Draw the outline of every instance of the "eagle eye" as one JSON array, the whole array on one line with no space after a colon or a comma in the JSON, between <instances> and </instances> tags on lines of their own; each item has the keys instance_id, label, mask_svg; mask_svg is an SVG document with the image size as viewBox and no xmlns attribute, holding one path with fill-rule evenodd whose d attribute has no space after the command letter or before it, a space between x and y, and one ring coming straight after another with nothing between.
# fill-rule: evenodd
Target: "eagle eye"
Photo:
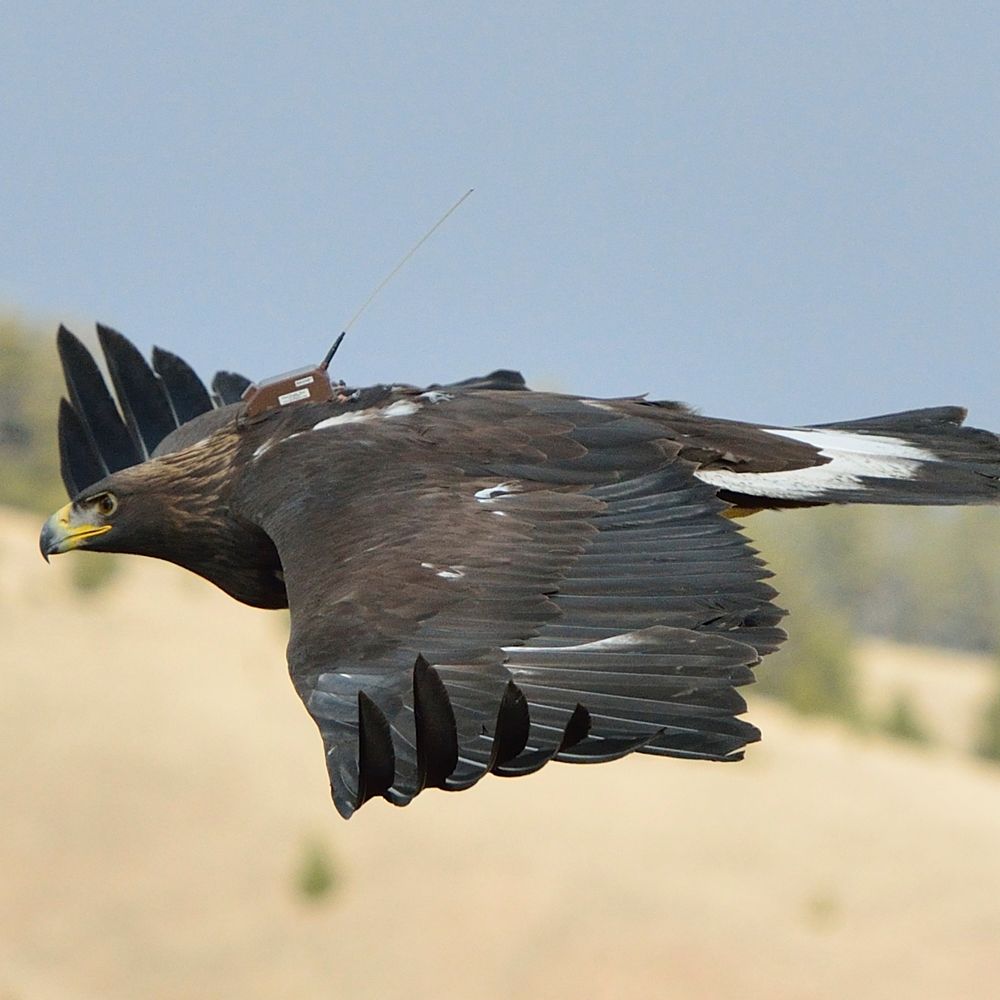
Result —
<instances>
[{"instance_id":1,"label":"eagle eye","mask_svg":"<svg viewBox=\"0 0 1000 1000\"><path fill-rule=\"evenodd\" d=\"M112 515L116 510L118 506L117 498L112 493L104 492L91 498L89 502L96 508L97 512L106 517Z\"/></svg>"}]
</instances>

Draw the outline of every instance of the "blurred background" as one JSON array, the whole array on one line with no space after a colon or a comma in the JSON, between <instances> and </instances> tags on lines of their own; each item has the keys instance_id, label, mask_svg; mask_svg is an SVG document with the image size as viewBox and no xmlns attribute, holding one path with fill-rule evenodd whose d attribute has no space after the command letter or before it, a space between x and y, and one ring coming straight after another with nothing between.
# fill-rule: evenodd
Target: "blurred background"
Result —
<instances>
[{"instance_id":1,"label":"blurred background","mask_svg":"<svg viewBox=\"0 0 1000 1000\"><path fill-rule=\"evenodd\" d=\"M345 825L329 803L319 740L285 676L286 616L247 609L170 566L82 554L43 564L36 551L40 516L62 503L54 429L60 386L53 341L60 320L91 341L95 319L185 356L205 377L224 367L258 378L319 359L335 334L408 247L470 186L477 192L380 296L343 345L336 374L356 386L380 380L433 383L516 366L536 388L683 399L714 415L797 425L953 402L971 407L971 423L1000 430L997 370L1000 39L995 8L985 4L355 4L94 6L42 2L4 10L0 169L0 998L541 997L993 997L1000 965L1000 515L994 510L831 509L755 516L746 526L776 572L793 638L761 666L749 713L765 736L736 767L637 758L595 768L549 767L528 781L487 780L466 795L425 794L404 812L375 801Z\"/></svg>"}]
</instances>

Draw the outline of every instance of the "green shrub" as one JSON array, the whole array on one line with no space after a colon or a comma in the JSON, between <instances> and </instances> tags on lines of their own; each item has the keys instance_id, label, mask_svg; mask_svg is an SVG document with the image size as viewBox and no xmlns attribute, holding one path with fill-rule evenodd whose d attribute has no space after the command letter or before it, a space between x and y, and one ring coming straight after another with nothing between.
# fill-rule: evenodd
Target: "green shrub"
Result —
<instances>
[{"instance_id":1,"label":"green shrub","mask_svg":"<svg viewBox=\"0 0 1000 1000\"><path fill-rule=\"evenodd\" d=\"M1000 673L998 673L997 685L994 692L985 705L981 718L979 732L975 745L975 752L979 757L1000 764Z\"/></svg>"},{"instance_id":2,"label":"green shrub","mask_svg":"<svg viewBox=\"0 0 1000 1000\"><path fill-rule=\"evenodd\" d=\"M117 557L108 553L78 552L71 556L71 580L76 591L85 596L94 594L106 588L117 577L122 565Z\"/></svg>"},{"instance_id":3,"label":"green shrub","mask_svg":"<svg viewBox=\"0 0 1000 1000\"><path fill-rule=\"evenodd\" d=\"M338 888L339 880L337 869L331 852L324 842L313 837L305 843L295 871L294 886L298 895L309 902L317 902L327 897Z\"/></svg>"},{"instance_id":4,"label":"green shrub","mask_svg":"<svg viewBox=\"0 0 1000 1000\"><path fill-rule=\"evenodd\" d=\"M880 728L885 734L897 739L905 740L917 744L926 744L932 741L929 732L921 720L911 699L905 692L898 692L883 719Z\"/></svg>"}]
</instances>

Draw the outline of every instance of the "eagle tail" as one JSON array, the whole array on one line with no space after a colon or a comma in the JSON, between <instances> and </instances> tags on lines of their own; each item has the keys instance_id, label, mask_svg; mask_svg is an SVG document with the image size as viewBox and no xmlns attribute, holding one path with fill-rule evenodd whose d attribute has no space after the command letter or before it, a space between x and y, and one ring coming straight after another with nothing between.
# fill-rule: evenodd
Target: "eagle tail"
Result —
<instances>
[{"instance_id":1,"label":"eagle tail","mask_svg":"<svg viewBox=\"0 0 1000 1000\"><path fill-rule=\"evenodd\" d=\"M960 407L939 407L798 428L766 428L768 433L811 445L818 450L818 463L804 468L752 473L725 471L698 472L698 477L721 488L718 495L740 507L788 507L834 503L861 503L915 505L976 505L1000 503L1000 437L988 431L962 426L967 412Z\"/></svg>"}]
</instances>

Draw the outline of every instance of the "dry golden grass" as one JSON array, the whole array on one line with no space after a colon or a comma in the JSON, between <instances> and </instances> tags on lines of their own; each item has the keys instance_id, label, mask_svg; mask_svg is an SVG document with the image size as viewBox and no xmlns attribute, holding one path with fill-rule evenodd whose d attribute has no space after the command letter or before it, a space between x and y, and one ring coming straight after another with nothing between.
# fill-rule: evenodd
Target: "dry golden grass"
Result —
<instances>
[{"instance_id":1,"label":"dry golden grass","mask_svg":"<svg viewBox=\"0 0 1000 1000\"><path fill-rule=\"evenodd\" d=\"M34 520L5 512L0 520L0 734L0 999L9 1000L326 997L491 1000L514 997L660 998L994 998L1000 975L1000 772L957 754L981 663L883 647L865 657L876 699L910 669L918 673L929 719L947 738L928 751L848 734L834 725L802 722L763 702L750 713L766 734L744 764L727 766L637 758L592 768L553 765L528 780L487 779L465 795L425 794L405 811L373 802L345 825L328 801L320 742L284 674L282 617L240 607L201 582L167 566L133 559L106 589L81 600L72 588L70 560L97 556L66 555L47 568L36 553ZM332 891L311 900L297 886L308 853L334 862ZM905 659L895 673L885 665L893 655Z\"/></svg>"}]
</instances>

